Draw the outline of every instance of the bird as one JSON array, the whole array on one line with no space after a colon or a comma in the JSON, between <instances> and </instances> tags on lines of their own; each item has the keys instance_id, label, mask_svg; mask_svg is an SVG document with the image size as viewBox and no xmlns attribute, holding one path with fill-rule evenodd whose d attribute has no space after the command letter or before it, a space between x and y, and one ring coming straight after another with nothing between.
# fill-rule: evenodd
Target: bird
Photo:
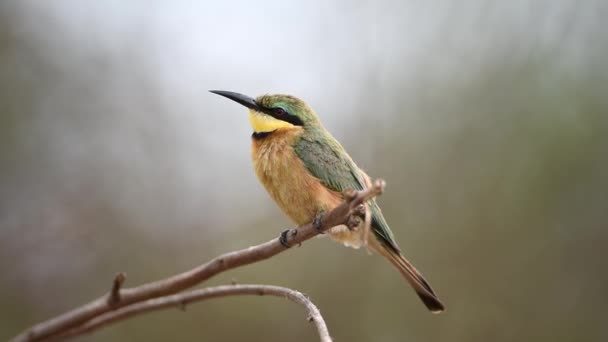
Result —
<instances>
[{"instance_id":1,"label":"bird","mask_svg":"<svg viewBox=\"0 0 608 342\"><path fill-rule=\"evenodd\" d=\"M251 138L251 155L255 173L271 197L285 214L298 225L303 225L314 221L343 202L345 190L362 190L371 186L370 177L358 167L343 147L322 124L318 115L306 102L292 95L276 94L268 94L253 98L236 92L219 90L209 90L213 93L234 101L248 108L248 115L253 131ZM421 273L404 256L375 199L366 202L371 215L370 234L364 234L362 227L349 228L344 225L330 228L327 233L331 238L349 247L358 248L364 245L374 252L388 259L398 270L430 311L436 314L444 311L445 307Z\"/></svg>"}]
</instances>

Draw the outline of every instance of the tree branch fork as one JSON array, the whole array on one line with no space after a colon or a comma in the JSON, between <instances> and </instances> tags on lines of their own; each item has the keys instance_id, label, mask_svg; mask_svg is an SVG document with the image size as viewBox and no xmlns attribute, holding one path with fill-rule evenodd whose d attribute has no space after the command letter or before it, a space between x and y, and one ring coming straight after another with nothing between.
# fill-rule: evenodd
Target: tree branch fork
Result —
<instances>
[{"instance_id":1,"label":"tree branch fork","mask_svg":"<svg viewBox=\"0 0 608 342\"><path fill-rule=\"evenodd\" d=\"M269 295L283 297L302 305L307 309L310 321L315 323L321 342L332 342L326 325L318 309L306 296L295 290L271 285L242 285L236 284L204 288L187 292L182 292L222 272L270 258L320 234L335 226L344 225L351 226L354 217L361 217L361 208L369 200L381 194L385 187L385 181L378 179L369 188L360 191L348 190L344 192L344 202L321 217L318 221L285 231L281 236L261 244L220 255L205 263L185 272L135 287L123 288L127 275L121 272L115 276L110 290L107 294L77 308L35 325L25 330L13 338L13 342L30 341L43 341L60 340L81 335L93 331L109 324L138 314L170 307L182 307L189 303L213 298L236 295Z\"/></svg>"}]
</instances>

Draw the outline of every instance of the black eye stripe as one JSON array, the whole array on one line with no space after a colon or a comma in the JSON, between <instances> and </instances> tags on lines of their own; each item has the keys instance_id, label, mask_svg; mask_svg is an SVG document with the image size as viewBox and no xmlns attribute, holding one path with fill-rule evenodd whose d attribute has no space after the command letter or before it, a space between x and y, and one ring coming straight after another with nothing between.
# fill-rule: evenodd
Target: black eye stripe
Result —
<instances>
[{"instance_id":1,"label":"black eye stripe","mask_svg":"<svg viewBox=\"0 0 608 342\"><path fill-rule=\"evenodd\" d=\"M304 124L300 118L296 116L291 114L282 108L280 107L276 107L272 108L269 108L267 112L267 114L268 114L280 120L291 123L292 124L298 126L303 126Z\"/></svg>"}]
</instances>

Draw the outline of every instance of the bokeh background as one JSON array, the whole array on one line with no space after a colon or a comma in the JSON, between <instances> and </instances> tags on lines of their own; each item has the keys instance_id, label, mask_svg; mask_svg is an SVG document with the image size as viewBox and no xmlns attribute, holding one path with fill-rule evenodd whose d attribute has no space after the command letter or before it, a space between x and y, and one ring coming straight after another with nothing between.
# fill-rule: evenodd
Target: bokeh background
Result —
<instances>
[{"instance_id":1,"label":"bokeh background","mask_svg":"<svg viewBox=\"0 0 608 342\"><path fill-rule=\"evenodd\" d=\"M362 168L372 176L386 178L389 188L379 201L405 253L423 271L449 308L439 317L428 313L398 274L385 260L318 238L268 261L220 275L206 284L267 283L291 287L309 294L320 308L336 341L608 341L605 307L608 303L608 226L608 38L605 25L607 1L302 1L6 1L0 5L0 341L8 338L29 325L70 309L107 291L115 272L126 271L131 286L186 270L218 254L268 240L292 225L271 201L251 171L249 149L251 131L244 108L206 91L212 89L233 90L254 96L275 92L295 94L309 102ZM189 306L186 312L168 310L127 320L81 339L89 341L285 341L314 341L317 337L300 306L274 298L225 298Z\"/></svg>"}]
</instances>

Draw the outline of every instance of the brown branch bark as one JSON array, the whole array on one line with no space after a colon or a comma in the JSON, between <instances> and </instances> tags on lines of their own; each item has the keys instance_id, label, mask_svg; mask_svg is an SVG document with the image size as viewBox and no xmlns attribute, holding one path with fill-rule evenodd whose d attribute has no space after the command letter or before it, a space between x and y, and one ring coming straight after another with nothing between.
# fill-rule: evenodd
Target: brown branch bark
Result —
<instances>
[{"instance_id":1,"label":"brown branch bark","mask_svg":"<svg viewBox=\"0 0 608 342\"><path fill-rule=\"evenodd\" d=\"M47 340L60 335L92 319L108 312L150 299L170 295L194 286L224 271L267 259L288 249L281 243L279 237L267 242L241 250L227 253L219 256L206 263L185 272L160 280L148 283L132 288L121 289L122 280L115 280L111 291L103 296L75 309L30 327L15 337L12 341L36 341ZM311 238L332 227L347 223L358 206L383 192L385 184L383 180L376 180L370 188L360 191L349 190L344 193L345 202L324 215L317 228L312 222L301 227L291 229L284 235L286 243L290 246L297 245Z\"/></svg>"},{"instance_id":2,"label":"brown branch bark","mask_svg":"<svg viewBox=\"0 0 608 342\"><path fill-rule=\"evenodd\" d=\"M332 341L326 324L318 309L312 301L303 294L295 290L283 287L268 285L256 285L234 284L200 289L158 298L151 299L141 302L136 303L94 318L72 329L61 335L57 336L58 339L65 339L81 335L98 329L115 322L137 315L172 307L182 308L187 304L214 298L239 295L258 295L260 296L269 295L288 299L294 302L305 306L308 312L308 320L315 324L321 342L330 342Z\"/></svg>"}]
</instances>

